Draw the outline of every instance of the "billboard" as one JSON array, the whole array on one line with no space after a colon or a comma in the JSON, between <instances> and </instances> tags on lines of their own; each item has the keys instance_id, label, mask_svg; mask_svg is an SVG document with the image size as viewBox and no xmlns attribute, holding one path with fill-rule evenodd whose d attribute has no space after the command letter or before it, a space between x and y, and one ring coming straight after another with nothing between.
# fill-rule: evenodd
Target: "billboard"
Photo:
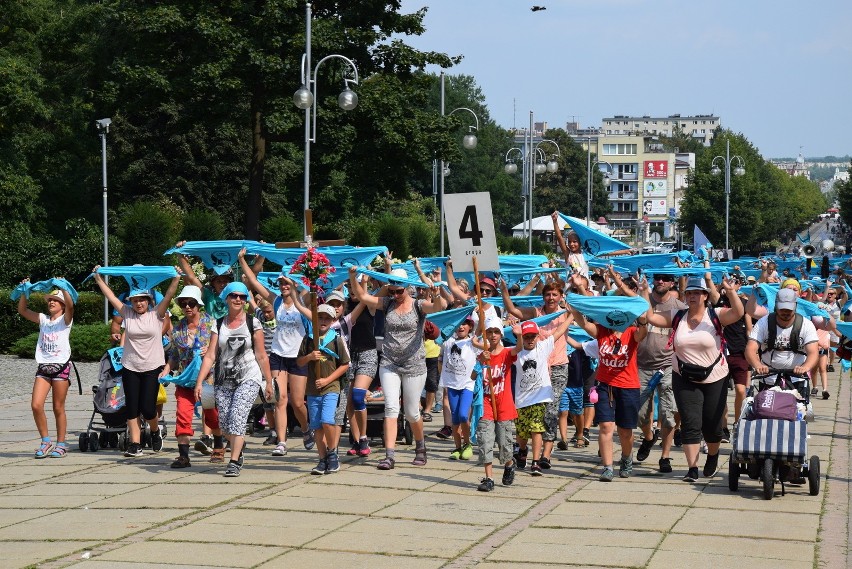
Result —
<instances>
[{"instance_id":1,"label":"billboard","mask_svg":"<svg viewBox=\"0 0 852 569\"><path fill-rule=\"evenodd\" d=\"M645 180L643 184L643 197L648 198L663 198L667 197L667 180Z\"/></svg>"},{"instance_id":2,"label":"billboard","mask_svg":"<svg viewBox=\"0 0 852 569\"><path fill-rule=\"evenodd\" d=\"M666 199L645 199L643 203L643 215L662 216L666 216L668 209Z\"/></svg>"},{"instance_id":3,"label":"billboard","mask_svg":"<svg viewBox=\"0 0 852 569\"><path fill-rule=\"evenodd\" d=\"M644 178L667 178L668 174L668 162L659 160L655 161L644 161Z\"/></svg>"}]
</instances>

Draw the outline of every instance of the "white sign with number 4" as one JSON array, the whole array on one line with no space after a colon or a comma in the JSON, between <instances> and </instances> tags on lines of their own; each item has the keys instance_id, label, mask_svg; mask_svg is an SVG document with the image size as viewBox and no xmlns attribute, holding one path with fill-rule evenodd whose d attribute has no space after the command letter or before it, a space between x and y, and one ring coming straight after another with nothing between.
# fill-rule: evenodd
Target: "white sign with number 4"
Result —
<instances>
[{"instance_id":1,"label":"white sign with number 4","mask_svg":"<svg viewBox=\"0 0 852 569\"><path fill-rule=\"evenodd\" d=\"M477 257L477 267L479 271L499 271L499 265L490 196L488 192L445 194L445 220L454 272L473 272L473 257Z\"/></svg>"}]
</instances>

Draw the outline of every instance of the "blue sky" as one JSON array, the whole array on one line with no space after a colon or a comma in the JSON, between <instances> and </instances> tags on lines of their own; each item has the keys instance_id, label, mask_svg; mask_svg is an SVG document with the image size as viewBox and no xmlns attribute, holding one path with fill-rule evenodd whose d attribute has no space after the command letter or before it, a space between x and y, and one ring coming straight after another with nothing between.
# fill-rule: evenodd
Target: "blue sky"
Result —
<instances>
[{"instance_id":1,"label":"blue sky","mask_svg":"<svg viewBox=\"0 0 852 569\"><path fill-rule=\"evenodd\" d=\"M617 115L717 114L725 127L744 134L766 158L797 155L800 149L805 156L843 155L852 153L852 0L820 0L809 2L778 0L402 0L403 12L409 13L428 5L424 35L405 39L413 47L465 56L462 62L447 73L472 75L483 92L492 118L503 127L528 125L530 109L537 120L562 128L568 120L578 120L582 126L598 126L602 117ZM546 6L546 10L531 12L532 5Z\"/></svg>"}]
</instances>

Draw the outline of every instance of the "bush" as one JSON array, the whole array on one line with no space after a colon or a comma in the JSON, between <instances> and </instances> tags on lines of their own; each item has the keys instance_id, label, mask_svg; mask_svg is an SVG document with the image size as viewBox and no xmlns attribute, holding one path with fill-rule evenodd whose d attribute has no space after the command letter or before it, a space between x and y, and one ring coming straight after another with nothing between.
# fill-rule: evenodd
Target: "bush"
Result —
<instances>
[{"instance_id":1,"label":"bush","mask_svg":"<svg viewBox=\"0 0 852 569\"><path fill-rule=\"evenodd\" d=\"M169 201L138 200L120 207L117 225L117 234L121 238L125 252L123 264L130 265L137 263L145 265L162 265L167 263L162 254L177 242L181 233L182 211Z\"/></svg>"},{"instance_id":2,"label":"bush","mask_svg":"<svg viewBox=\"0 0 852 569\"><path fill-rule=\"evenodd\" d=\"M433 246L435 239L436 227L421 217L404 220L408 228L408 233L411 255L415 257L430 257L436 255L436 250Z\"/></svg>"},{"instance_id":3,"label":"bush","mask_svg":"<svg viewBox=\"0 0 852 569\"><path fill-rule=\"evenodd\" d=\"M10 301L10 290L0 290L0 352L5 352L16 342L23 337L38 331L38 325L22 318L17 312L17 302ZM103 295L89 292L80 292L78 302L75 308L74 325L73 330L79 325L99 323L103 323L104 307ZM33 293L29 300L29 307L36 312L47 312L43 294ZM32 357L36 344L32 342L33 350L27 357Z\"/></svg>"},{"instance_id":4,"label":"bush","mask_svg":"<svg viewBox=\"0 0 852 569\"><path fill-rule=\"evenodd\" d=\"M375 233L375 229L369 221L363 218L359 218L354 220L353 221L353 227L351 236L349 240L349 244L354 246L371 247L376 245Z\"/></svg>"},{"instance_id":5,"label":"bush","mask_svg":"<svg viewBox=\"0 0 852 569\"><path fill-rule=\"evenodd\" d=\"M302 222L295 220L291 215L285 214L280 215L268 218L261 223L260 228L260 236L262 240L269 243L273 243L281 241L302 241L304 236Z\"/></svg>"},{"instance_id":6,"label":"bush","mask_svg":"<svg viewBox=\"0 0 852 569\"><path fill-rule=\"evenodd\" d=\"M214 211L193 209L183 216L183 224L182 239L188 241L225 240L226 232L225 225L220 215Z\"/></svg>"},{"instance_id":7,"label":"bush","mask_svg":"<svg viewBox=\"0 0 852 569\"><path fill-rule=\"evenodd\" d=\"M111 347L109 331L109 324L100 323L98 324L90 324L74 325L71 330L70 340L72 359L79 362L94 362L100 360L105 351ZM33 358L38 340L38 331L19 339L10 347L10 353L23 358Z\"/></svg>"},{"instance_id":8,"label":"bush","mask_svg":"<svg viewBox=\"0 0 852 569\"><path fill-rule=\"evenodd\" d=\"M385 215L378 221L377 236L377 242L382 245L386 246L390 252L392 252L394 257L403 260L407 259L410 255L409 240L409 236L407 226L398 218L389 215Z\"/></svg>"},{"instance_id":9,"label":"bush","mask_svg":"<svg viewBox=\"0 0 852 569\"><path fill-rule=\"evenodd\" d=\"M518 237L510 237L498 234L497 239L498 248L502 253L527 254L529 250L528 238ZM546 243L535 237L532 239L532 253L543 255L553 254L553 248L551 244Z\"/></svg>"}]
</instances>

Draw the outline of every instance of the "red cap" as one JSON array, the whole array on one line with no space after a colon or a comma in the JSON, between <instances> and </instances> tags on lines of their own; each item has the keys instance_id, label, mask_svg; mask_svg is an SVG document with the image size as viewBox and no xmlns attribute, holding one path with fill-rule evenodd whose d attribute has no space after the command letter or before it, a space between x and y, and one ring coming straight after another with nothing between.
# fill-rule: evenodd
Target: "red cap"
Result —
<instances>
[{"instance_id":1,"label":"red cap","mask_svg":"<svg viewBox=\"0 0 852 569\"><path fill-rule=\"evenodd\" d=\"M526 321L522 323L521 328L522 335L533 334L538 334L540 330L536 322L530 321Z\"/></svg>"},{"instance_id":2,"label":"red cap","mask_svg":"<svg viewBox=\"0 0 852 569\"><path fill-rule=\"evenodd\" d=\"M481 277L479 281L480 285L487 285L495 289L497 288L496 283L493 278L487 277Z\"/></svg>"}]
</instances>

